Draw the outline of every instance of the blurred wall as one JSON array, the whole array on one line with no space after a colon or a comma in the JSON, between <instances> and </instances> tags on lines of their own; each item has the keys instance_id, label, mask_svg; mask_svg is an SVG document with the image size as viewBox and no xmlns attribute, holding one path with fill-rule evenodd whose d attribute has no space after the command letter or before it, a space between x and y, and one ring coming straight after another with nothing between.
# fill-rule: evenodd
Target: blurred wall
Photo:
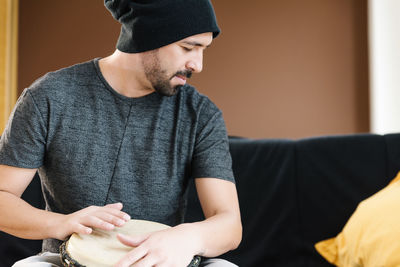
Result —
<instances>
[{"instance_id":1,"label":"blurred wall","mask_svg":"<svg viewBox=\"0 0 400 267\"><path fill-rule=\"evenodd\" d=\"M318 135L345 134L369 131L368 60L367 31L367 0L254 0L250 1L228 0L213 0L222 33L205 53L203 73L193 76L190 82L200 91L210 97L223 111L229 134L257 138L297 138ZM20 91L46 72L96 57L105 56L113 52L119 33L119 26L104 7L102 0L69 1L35 0L20 0L19 63L19 87Z\"/></svg>"}]
</instances>

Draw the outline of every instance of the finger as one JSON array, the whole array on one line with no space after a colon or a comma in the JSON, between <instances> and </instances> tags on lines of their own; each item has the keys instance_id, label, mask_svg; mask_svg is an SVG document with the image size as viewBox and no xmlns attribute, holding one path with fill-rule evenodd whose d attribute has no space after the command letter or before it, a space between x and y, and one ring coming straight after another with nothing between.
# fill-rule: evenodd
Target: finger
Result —
<instances>
[{"instance_id":1,"label":"finger","mask_svg":"<svg viewBox=\"0 0 400 267\"><path fill-rule=\"evenodd\" d=\"M107 207L115 209L122 210L123 206L123 204L121 203L111 203L113 204L108 204L103 207Z\"/></svg>"},{"instance_id":2,"label":"finger","mask_svg":"<svg viewBox=\"0 0 400 267\"><path fill-rule=\"evenodd\" d=\"M77 224L74 229L73 231L76 233L81 234L91 234L92 232L92 228L85 226L81 224Z\"/></svg>"},{"instance_id":3,"label":"finger","mask_svg":"<svg viewBox=\"0 0 400 267\"><path fill-rule=\"evenodd\" d=\"M108 213L118 217L123 220L128 221L131 219L129 215L126 213L118 209L115 209L107 205L103 207L102 206L100 210Z\"/></svg>"},{"instance_id":4,"label":"finger","mask_svg":"<svg viewBox=\"0 0 400 267\"><path fill-rule=\"evenodd\" d=\"M117 216L109 213L105 211L99 211L94 214L93 215L106 222L112 224L116 226L122 226L127 222L122 218Z\"/></svg>"},{"instance_id":5,"label":"finger","mask_svg":"<svg viewBox=\"0 0 400 267\"><path fill-rule=\"evenodd\" d=\"M141 267L156 266L156 265L159 261L160 260L147 254L146 256L139 260L134 264L133 263L132 267Z\"/></svg>"},{"instance_id":6,"label":"finger","mask_svg":"<svg viewBox=\"0 0 400 267\"><path fill-rule=\"evenodd\" d=\"M148 238L148 235L133 236L129 236L121 234L117 234L117 237L120 242L125 245L133 247L137 247L142 243Z\"/></svg>"},{"instance_id":7,"label":"finger","mask_svg":"<svg viewBox=\"0 0 400 267\"><path fill-rule=\"evenodd\" d=\"M87 216L83 218L82 219L81 224L82 224L87 227L96 228L109 231L109 230L113 230L115 227L114 225L101 219L101 218L91 215L93 216Z\"/></svg>"},{"instance_id":8,"label":"finger","mask_svg":"<svg viewBox=\"0 0 400 267\"><path fill-rule=\"evenodd\" d=\"M132 250L117 262L117 264L113 266L116 267L127 267L135 263L145 256L147 254L147 250L142 247L139 247Z\"/></svg>"}]
</instances>

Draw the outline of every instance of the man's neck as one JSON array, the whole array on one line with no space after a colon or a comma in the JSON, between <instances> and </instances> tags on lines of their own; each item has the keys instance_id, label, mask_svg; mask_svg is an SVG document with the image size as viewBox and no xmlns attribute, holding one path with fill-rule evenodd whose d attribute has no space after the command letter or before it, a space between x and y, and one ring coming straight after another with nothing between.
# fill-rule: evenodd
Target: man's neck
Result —
<instances>
[{"instance_id":1,"label":"man's neck","mask_svg":"<svg viewBox=\"0 0 400 267\"><path fill-rule=\"evenodd\" d=\"M134 98L141 97L154 92L154 90L150 85L143 72L139 56L138 54L130 54L121 52L117 50L111 55L99 60L99 65L101 73L110 86L118 93L125 96Z\"/></svg>"}]
</instances>

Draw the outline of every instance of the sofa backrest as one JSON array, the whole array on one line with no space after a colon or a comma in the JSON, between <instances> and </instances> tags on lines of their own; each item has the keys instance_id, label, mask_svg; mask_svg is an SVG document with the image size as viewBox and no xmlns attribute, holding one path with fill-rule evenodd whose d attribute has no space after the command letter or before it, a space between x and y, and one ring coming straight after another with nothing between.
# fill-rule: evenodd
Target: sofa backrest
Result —
<instances>
[{"instance_id":1,"label":"sofa backrest","mask_svg":"<svg viewBox=\"0 0 400 267\"><path fill-rule=\"evenodd\" d=\"M266 139L260 140L230 138L230 146L241 211L243 227L243 239L238 249L221 256L241 266L301 266L308 267L331 266L314 250L314 244L318 241L332 237L339 233L360 201L375 193L387 185L400 169L400 134L383 135L365 134L330 136L293 140ZM187 216L187 221L194 221L202 218L200 206L192 185L190 189Z\"/></svg>"}]
</instances>

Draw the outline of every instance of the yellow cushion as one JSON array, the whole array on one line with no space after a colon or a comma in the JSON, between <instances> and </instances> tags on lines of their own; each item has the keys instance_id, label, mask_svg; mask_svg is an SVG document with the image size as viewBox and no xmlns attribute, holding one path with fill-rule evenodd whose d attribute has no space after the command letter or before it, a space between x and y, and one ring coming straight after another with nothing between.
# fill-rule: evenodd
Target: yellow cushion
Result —
<instances>
[{"instance_id":1,"label":"yellow cushion","mask_svg":"<svg viewBox=\"0 0 400 267\"><path fill-rule=\"evenodd\" d=\"M346 267L389 267L400 266L400 171L395 179L386 187L369 198L361 202L341 232L336 237L319 242L315 246L318 252L329 262L337 266Z\"/></svg>"}]
</instances>

